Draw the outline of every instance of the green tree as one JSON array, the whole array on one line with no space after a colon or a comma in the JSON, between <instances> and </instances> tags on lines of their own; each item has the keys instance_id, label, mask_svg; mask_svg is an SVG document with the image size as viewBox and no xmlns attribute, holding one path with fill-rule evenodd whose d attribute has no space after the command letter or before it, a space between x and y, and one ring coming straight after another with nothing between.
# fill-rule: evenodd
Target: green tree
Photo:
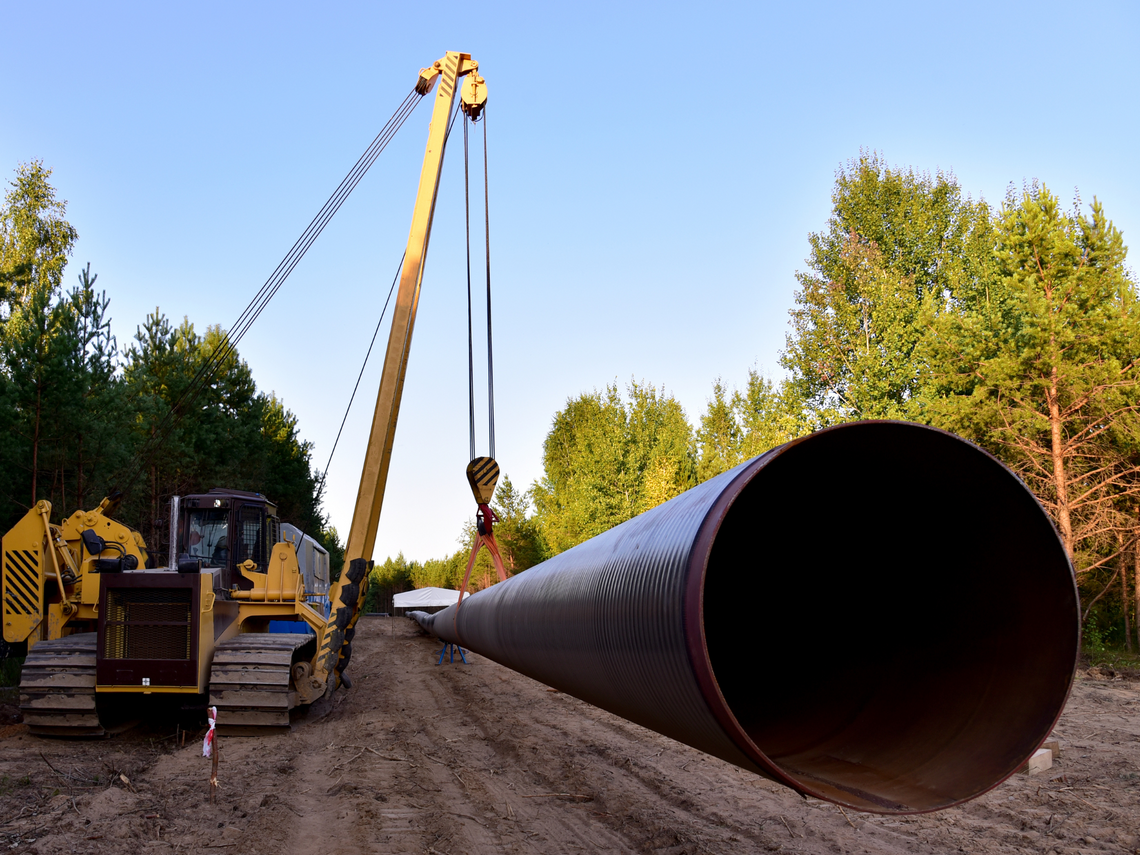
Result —
<instances>
[{"instance_id":1,"label":"green tree","mask_svg":"<svg viewBox=\"0 0 1140 855\"><path fill-rule=\"evenodd\" d=\"M109 300L104 292L95 292L96 275L91 274L89 264L79 272L78 284L51 308L58 322L48 349L57 351L66 366L63 376L45 376L49 387L38 411L44 426L38 463L47 498L63 514L103 497L109 488L108 479L127 460L130 418L125 406L122 382L115 371L116 344L108 316ZM18 325L22 315L38 301L33 300L13 313L10 338L19 339Z\"/></svg>"},{"instance_id":2,"label":"green tree","mask_svg":"<svg viewBox=\"0 0 1140 855\"><path fill-rule=\"evenodd\" d=\"M203 469L209 470L213 461L201 455L210 453L201 436L199 415L210 409L212 394L204 394L204 400L181 419L172 423L172 409L187 391L202 362L200 339L187 319L176 329L157 308L137 330L134 343L127 349L124 376L130 409L136 414L133 425L133 440L136 456L124 478L136 474L137 482L117 485L128 491L121 515L141 531L151 550L162 554L167 536L163 528L164 511L173 495L182 495L215 486L235 486L222 481L215 484L203 484ZM140 473L134 467L145 467Z\"/></svg>"},{"instance_id":3,"label":"green tree","mask_svg":"<svg viewBox=\"0 0 1140 855\"><path fill-rule=\"evenodd\" d=\"M40 160L18 165L16 179L10 183L10 190L6 193L4 207L0 211L0 314L6 316L14 306L28 301L36 294L47 294L49 303L61 285L63 272L78 236L76 231L65 218L66 202L58 199L49 181L51 170L44 167Z\"/></svg>"},{"instance_id":4,"label":"green tree","mask_svg":"<svg viewBox=\"0 0 1140 855\"><path fill-rule=\"evenodd\" d=\"M498 486L491 506L498 519L493 529L508 576L519 573L541 562L545 557L544 546L537 522L530 512L530 499L528 494L519 492L514 486L509 477L505 475Z\"/></svg>"},{"instance_id":5,"label":"green tree","mask_svg":"<svg viewBox=\"0 0 1140 855\"><path fill-rule=\"evenodd\" d=\"M1051 513L1084 582L1119 555L1125 542L1115 536L1124 527L1131 534L1136 518L1136 496L1140 486L1140 355L1140 304L1125 266L1126 252L1121 235L1095 200L1087 217L1078 210L1067 214L1047 188L1034 186L1007 199L997 223L997 276L987 290L977 292L940 316L928 345L934 391L927 406L931 421L986 445L1019 473Z\"/></svg>"},{"instance_id":6,"label":"green tree","mask_svg":"<svg viewBox=\"0 0 1140 855\"><path fill-rule=\"evenodd\" d=\"M766 451L811 431L801 403L787 382L778 387L751 368L745 390L734 390L730 397L719 378L714 384L713 393L697 433L698 459L698 480L702 482Z\"/></svg>"},{"instance_id":7,"label":"green tree","mask_svg":"<svg viewBox=\"0 0 1140 855\"><path fill-rule=\"evenodd\" d=\"M732 406L741 430L740 461L748 460L778 446L811 432L815 427L809 419L809 415L792 385L785 381L778 386L755 370L751 368L745 390L734 392Z\"/></svg>"},{"instance_id":8,"label":"green tree","mask_svg":"<svg viewBox=\"0 0 1140 855\"><path fill-rule=\"evenodd\" d=\"M450 556L442 559L430 559L422 563L413 563L410 573L413 588L434 587L453 589L458 589L462 581L469 551L461 548Z\"/></svg>"},{"instance_id":9,"label":"green tree","mask_svg":"<svg viewBox=\"0 0 1140 855\"><path fill-rule=\"evenodd\" d=\"M290 521L307 532L319 532L324 526L317 493L317 480L311 466L311 443L300 438L296 416L273 393L256 395L252 408L260 417L260 452L249 456L252 469L245 475L250 481L260 484L259 491L276 499L281 518Z\"/></svg>"},{"instance_id":10,"label":"green tree","mask_svg":"<svg viewBox=\"0 0 1140 855\"><path fill-rule=\"evenodd\" d=\"M858 418L914 418L924 372L919 345L926 331L925 316L937 313L949 298L983 289L992 268L992 241L988 206L963 197L954 176L940 173L933 176L889 168L877 154L862 154L838 172L833 197L833 210L825 231L810 235L809 271L796 275L800 285L792 315L792 328L781 363L790 372L793 389L821 426Z\"/></svg>"},{"instance_id":11,"label":"green tree","mask_svg":"<svg viewBox=\"0 0 1140 855\"><path fill-rule=\"evenodd\" d=\"M44 495L41 483L52 449L68 431L65 416L69 399L73 401L79 386L75 379L76 330L67 304L58 298L62 275L77 236L75 229L65 220L66 203L58 199L48 179L52 173L38 161L20 165L0 208L0 364L0 397L4 412L0 417L3 439L0 443L0 488L8 498L6 518L15 515Z\"/></svg>"},{"instance_id":12,"label":"green tree","mask_svg":"<svg viewBox=\"0 0 1140 855\"><path fill-rule=\"evenodd\" d=\"M406 560L402 552L395 558L388 557L382 564L374 566L370 573L370 577L363 608L365 612L391 612L392 596L413 589L412 577L419 566L417 562Z\"/></svg>"},{"instance_id":13,"label":"green tree","mask_svg":"<svg viewBox=\"0 0 1140 855\"><path fill-rule=\"evenodd\" d=\"M40 487L41 476L45 467L45 451L68 429L65 413L80 395L79 366L76 359L78 347L68 303L54 300L50 290L36 285L12 310L0 341L0 352L7 370L7 398L19 415L15 427L23 448L16 460L8 461L24 471L25 489L19 492L29 497L29 506L43 497Z\"/></svg>"},{"instance_id":14,"label":"green tree","mask_svg":"<svg viewBox=\"0 0 1140 855\"><path fill-rule=\"evenodd\" d=\"M522 572L545 559L545 546L537 521L530 513L530 496L517 490L505 474L495 492L491 507L498 521L492 527L507 576ZM433 567L424 572L439 572L449 579L455 575L454 586L461 586L477 531L475 518L471 518L465 524L458 540L461 548L437 568ZM486 548L481 548L472 569L468 590L475 591L488 587L499 580L491 555Z\"/></svg>"},{"instance_id":15,"label":"green tree","mask_svg":"<svg viewBox=\"0 0 1140 855\"><path fill-rule=\"evenodd\" d=\"M4 501L0 521L11 525L36 499L49 498L60 516L96 501L115 487L130 488L117 515L143 533L153 553L165 553L170 496L222 486L259 491L275 501L282 516L318 538L329 551L335 574L344 554L335 530L327 526L310 463L311 446L301 439L296 418L275 395L258 392L250 370L231 346L226 333L215 325L199 336L189 318L176 328L156 309L139 329L119 368L120 355L111 328L108 294L95 288L97 278L86 265L74 290L61 294L61 277L77 236L49 180L51 172L36 161L20 166L0 208L0 492ZM213 357L224 355L203 388L194 393L195 380ZM168 437L153 447L165 430L173 425ZM177 404L182 416L172 421Z\"/></svg>"},{"instance_id":16,"label":"green tree","mask_svg":"<svg viewBox=\"0 0 1140 855\"><path fill-rule=\"evenodd\" d=\"M322 539L332 558L340 552L335 532L325 530L326 522L320 511L316 479L311 470L311 445L300 439L296 418L277 397L258 393L251 372L219 327L209 327L205 336L199 336L188 319L175 329L157 309L136 332L135 343L128 349L124 375L131 408L137 413L134 424L137 448L146 454L136 465L147 464L123 518L136 520L152 550L160 552L165 548L167 508L171 497L222 486L260 492L276 503L283 519ZM199 373L219 353L207 383L199 385ZM147 441L167 435L158 447L147 447Z\"/></svg>"},{"instance_id":17,"label":"green tree","mask_svg":"<svg viewBox=\"0 0 1140 855\"><path fill-rule=\"evenodd\" d=\"M88 507L89 502L100 500L109 488L109 477L125 463L129 451L127 441L130 419L126 409L123 382L116 369L117 346L108 312L110 302L105 291L95 292L96 275L92 275L89 263L78 274L79 285L69 293L70 317L75 329L71 337L77 349L75 360L79 376L79 396L74 402L68 417L68 441L59 462L61 471L71 471L71 494L61 491L60 502L64 509L70 509L69 497L77 507ZM68 483L61 473L60 484Z\"/></svg>"},{"instance_id":18,"label":"green tree","mask_svg":"<svg viewBox=\"0 0 1140 855\"><path fill-rule=\"evenodd\" d=\"M532 488L538 525L550 554L557 554L683 492L696 482L695 445L691 428L678 401L653 387L630 383L627 403L615 386L568 400L565 408L555 415L554 422L544 444L544 476Z\"/></svg>"},{"instance_id":19,"label":"green tree","mask_svg":"<svg viewBox=\"0 0 1140 855\"><path fill-rule=\"evenodd\" d=\"M732 401L719 377L714 383L713 394L696 435L698 453L697 480L702 482L735 466L742 460L741 442L742 432Z\"/></svg>"}]
</instances>

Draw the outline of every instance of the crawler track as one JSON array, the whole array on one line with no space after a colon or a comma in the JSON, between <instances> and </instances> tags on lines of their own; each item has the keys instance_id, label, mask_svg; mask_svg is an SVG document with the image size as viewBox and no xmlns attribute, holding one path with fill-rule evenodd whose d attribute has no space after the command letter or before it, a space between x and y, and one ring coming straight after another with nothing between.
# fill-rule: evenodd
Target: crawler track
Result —
<instances>
[{"instance_id":1,"label":"crawler track","mask_svg":"<svg viewBox=\"0 0 1140 855\"><path fill-rule=\"evenodd\" d=\"M69 635L61 639L39 642L30 651L23 665L20 684L20 708L31 733L42 736L101 736L105 732L97 714L95 695L97 634L92 632Z\"/></svg>"},{"instance_id":2,"label":"crawler track","mask_svg":"<svg viewBox=\"0 0 1140 855\"><path fill-rule=\"evenodd\" d=\"M315 637L307 634L244 633L216 647L211 671L210 690L210 705L218 707L218 727L221 734L256 734L271 730L288 729L290 724L289 711L298 704L297 693L291 688L290 674L295 652Z\"/></svg>"}]
</instances>

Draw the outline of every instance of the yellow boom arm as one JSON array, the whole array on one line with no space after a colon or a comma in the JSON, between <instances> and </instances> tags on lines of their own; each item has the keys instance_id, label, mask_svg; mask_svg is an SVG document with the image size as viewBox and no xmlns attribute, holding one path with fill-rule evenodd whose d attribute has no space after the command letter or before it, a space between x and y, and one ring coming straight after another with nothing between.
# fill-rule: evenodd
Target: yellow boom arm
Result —
<instances>
[{"instance_id":1,"label":"yellow boom arm","mask_svg":"<svg viewBox=\"0 0 1140 855\"><path fill-rule=\"evenodd\" d=\"M319 656L314 678L330 682L347 636L349 641L367 582L368 564L374 547L390 461L430 234L447 134L447 128L460 79L465 77L460 105L467 114L477 119L486 101L485 81L477 74L478 64L466 53L449 52L430 67L422 70L415 88L425 96L438 80L428 139L374 414L351 525L346 546L344 571L329 592L332 614L318 645Z\"/></svg>"}]
</instances>

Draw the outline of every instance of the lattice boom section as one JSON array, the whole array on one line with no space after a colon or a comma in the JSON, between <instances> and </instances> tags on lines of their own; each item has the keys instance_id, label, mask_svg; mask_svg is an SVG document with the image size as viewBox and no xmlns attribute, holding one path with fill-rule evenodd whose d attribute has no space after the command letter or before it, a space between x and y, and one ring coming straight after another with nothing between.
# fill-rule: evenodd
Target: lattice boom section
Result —
<instances>
[{"instance_id":1,"label":"lattice boom section","mask_svg":"<svg viewBox=\"0 0 1140 855\"><path fill-rule=\"evenodd\" d=\"M192 655L191 647L192 593L189 589L162 589L156 590L134 589L112 589L107 591L107 609L105 617L105 659L147 659L190 660Z\"/></svg>"}]
</instances>

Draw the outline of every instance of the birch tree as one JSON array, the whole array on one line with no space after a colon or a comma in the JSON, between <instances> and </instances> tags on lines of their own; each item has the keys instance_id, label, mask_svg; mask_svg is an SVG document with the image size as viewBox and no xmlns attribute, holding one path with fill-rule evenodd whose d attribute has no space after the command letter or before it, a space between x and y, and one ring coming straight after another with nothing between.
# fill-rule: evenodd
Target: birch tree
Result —
<instances>
[{"instance_id":1,"label":"birch tree","mask_svg":"<svg viewBox=\"0 0 1140 855\"><path fill-rule=\"evenodd\" d=\"M933 175L888 167L879 155L865 152L837 172L831 216L824 231L809 235L808 270L796 274L800 286L781 363L790 373L789 384L820 426L861 418L922 418L918 401L926 369L919 346L928 329L925 321L955 296L975 293L988 279L992 259L989 208L964 196L953 175L939 172Z\"/></svg>"},{"instance_id":2,"label":"birch tree","mask_svg":"<svg viewBox=\"0 0 1140 855\"><path fill-rule=\"evenodd\" d=\"M544 443L544 476L531 488L538 524L550 554L557 554L683 492L696 483L696 462L692 430L678 401L652 386L630 383L627 402L615 385L568 400L566 407L555 415L553 425Z\"/></svg>"}]
</instances>

